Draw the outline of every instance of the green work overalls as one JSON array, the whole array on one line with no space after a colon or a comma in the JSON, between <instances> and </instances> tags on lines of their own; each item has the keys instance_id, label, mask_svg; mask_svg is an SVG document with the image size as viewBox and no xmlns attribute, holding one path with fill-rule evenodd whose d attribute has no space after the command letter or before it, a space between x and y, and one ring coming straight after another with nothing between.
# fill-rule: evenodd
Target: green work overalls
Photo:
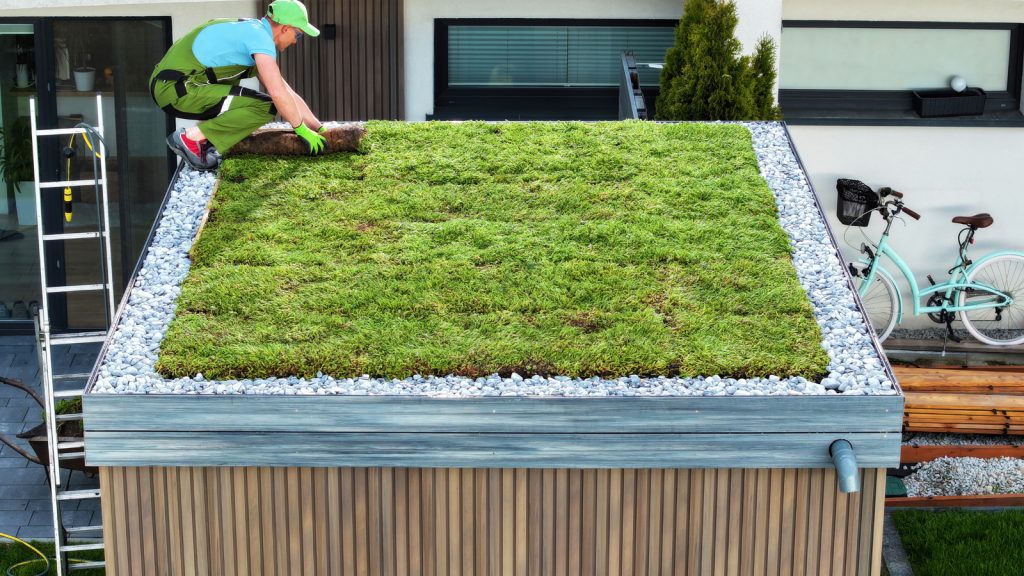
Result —
<instances>
[{"instance_id":1,"label":"green work overalls","mask_svg":"<svg viewBox=\"0 0 1024 576\"><path fill-rule=\"evenodd\" d=\"M239 86L240 79L258 76L256 66L232 65L207 68L193 55L192 46L199 33L209 25L237 21L241 19L214 19L204 23L173 44L164 57L157 65L151 78L151 94L155 102L168 114L177 118L205 121L201 125L202 134L219 150L225 152L256 129L270 121L278 114L270 96L262 92Z\"/></svg>"}]
</instances>

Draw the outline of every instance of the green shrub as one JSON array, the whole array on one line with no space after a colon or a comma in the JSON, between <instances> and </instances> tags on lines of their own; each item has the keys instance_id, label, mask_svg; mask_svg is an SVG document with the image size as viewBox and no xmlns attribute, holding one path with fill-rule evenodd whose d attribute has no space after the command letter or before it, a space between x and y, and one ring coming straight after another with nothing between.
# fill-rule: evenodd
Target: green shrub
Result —
<instances>
[{"instance_id":1,"label":"green shrub","mask_svg":"<svg viewBox=\"0 0 1024 576\"><path fill-rule=\"evenodd\" d=\"M741 55L741 44L734 34L738 19L733 0L687 0L682 17L675 33L675 46L666 52L666 64L661 73L661 91L656 102L657 120L781 120L781 113L774 101L776 43L767 33L759 39L753 57Z\"/></svg>"}]
</instances>

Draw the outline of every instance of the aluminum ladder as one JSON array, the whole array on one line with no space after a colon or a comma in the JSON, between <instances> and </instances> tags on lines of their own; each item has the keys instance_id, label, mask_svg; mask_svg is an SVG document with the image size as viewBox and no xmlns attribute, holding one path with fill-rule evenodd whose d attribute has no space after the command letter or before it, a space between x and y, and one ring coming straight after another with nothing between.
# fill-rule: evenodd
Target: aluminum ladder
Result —
<instances>
[{"instance_id":1,"label":"aluminum ladder","mask_svg":"<svg viewBox=\"0 0 1024 576\"><path fill-rule=\"evenodd\" d=\"M57 575L63 576L70 570L105 567L105 561L69 564L68 552L105 549L102 541L79 545L67 545L68 534L102 532L102 526L64 527L60 503L75 500L100 498L100 489L69 490L62 486L59 461L85 458L85 441L59 442L58 423L83 419L83 414L56 415L56 403L61 399L83 395L84 390L54 391L54 382L88 379L89 374L53 374L52 352L54 346L103 342L112 326L115 309L112 275L110 225L105 146L99 138L89 137L94 147L88 153L99 155L100 178L94 180L40 182L39 137L79 134L89 138L86 127L39 130L36 123L36 103L33 95L29 100L31 129L41 285L43 296L41 305L35 317L35 323L41 380L44 396L49 457L49 479L55 536L54 540ZM94 185L98 187L97 232L43 234L42 189ZM45 242L100 239L102 284L50 287L47 282L45 262ZM106 331L52 335L48 315L48 295L79 291L103 291L104 297ZM97 125L94 129L102 138L103 130L103 115L101 94L96 94Z\"/></svg>"}]
</instances>

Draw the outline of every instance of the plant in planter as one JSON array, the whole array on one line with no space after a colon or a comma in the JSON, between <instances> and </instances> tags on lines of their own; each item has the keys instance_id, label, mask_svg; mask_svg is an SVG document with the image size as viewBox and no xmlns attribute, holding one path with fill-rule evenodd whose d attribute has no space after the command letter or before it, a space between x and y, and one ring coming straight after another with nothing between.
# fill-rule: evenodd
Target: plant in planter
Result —
<instances>
[{"instance_id":1,"label":"plant in planter","mask_svg":"<svg viewBox=\"0 0 1024 576\"><path fill-rule=\"evenodd\" d=\"M35 223L35 206L34 191L22 186L25 182L34 180L34 171L31 144L31 131L28 117L20 117L6 127L0 126L0 180L10 182L14 186L20 225L30 225Z\"/></svg>"},{"instance_id":2,"label":"plant in planter","mask_svg":"<svg viewBox=\"0 0 1024 576\"><path fill-rule=\"evenodd\" d=\"M63 40L63 46L66 50L72 66L77 91L91 91L94 85L95 75L95 68L89 66L90 57L88 50L93 44L93 34L91 29L88 25L77 22L63 22L55 25L55 36Z\"/></svg>"},{"instance_id":3,"label":"plant in planter","mask_svg":"<svg viewBox=\"0 0 1024 576\"><path fill-rule=\"evenodd\" d=\"M6 127L0 126L0 178L13 184L16 190L20 192L20 183L34 178L31 144L31 131L28 117L20 117Z\"/></svg>"},{"instance_id":4,"label":"plant in planter","mask_svg":"<svg viewBox=\"0 0 1024 576\"><path fill-rule=\"evenodd\" d=\"M20 439L27 440L35 455L24 449L7 436L0 434L0 441L31 462L45 466L47 465L49 447L45 429L45 410L43 416L44 422L16 436ZM59 423L57 431L59 440L63 442L81 440L84 436L81 420L70 420ZM77 414L82 412L82 397L63 399L55 407L56 415ZM87 467L83 458L60 460L60 467L65 469L81 471L90 477L98 470L94 467ZM44 401L32 388L17 380L0 377L0 382L24 391L32 397L41 407L45 407Z\"/></svg>"},{"instance_id":5,"label":"plant in planter","mask_svg":"<svg viewBox=\"0 0 1024 576\"><path fill-rule=\"evenodd\" d=\"M0 443L5 444L17 453L30 461L44 466L43 460L33 455L25 450L6 435L0 433ZM31 387L25 385L19 380L11 379L0 377L0 383L8 385L23 390L31 396L42 406L44 406L43 401Z\"/></svg>"}]
</instances>

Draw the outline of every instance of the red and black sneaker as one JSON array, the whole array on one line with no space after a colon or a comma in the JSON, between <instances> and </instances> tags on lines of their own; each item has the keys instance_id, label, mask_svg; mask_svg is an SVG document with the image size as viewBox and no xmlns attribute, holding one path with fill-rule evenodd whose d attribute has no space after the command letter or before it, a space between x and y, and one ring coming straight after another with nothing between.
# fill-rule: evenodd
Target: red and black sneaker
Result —
<instances>
[{"instance_id":1,"label":"red and black sneaker","mask_svg":"<svg viewBox=\"0 0 1024 576\"><path fill-rule=\"evenodd\" d=\"M209 157L203 149L201 144L188 138L185 134L185 129L181 129L168 136L167 142L172 151L180 157L191 167L195 170L202 171L209 171L215 169L218 164L217 160Z\"/></svg>"}]
</instances>

